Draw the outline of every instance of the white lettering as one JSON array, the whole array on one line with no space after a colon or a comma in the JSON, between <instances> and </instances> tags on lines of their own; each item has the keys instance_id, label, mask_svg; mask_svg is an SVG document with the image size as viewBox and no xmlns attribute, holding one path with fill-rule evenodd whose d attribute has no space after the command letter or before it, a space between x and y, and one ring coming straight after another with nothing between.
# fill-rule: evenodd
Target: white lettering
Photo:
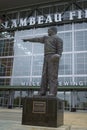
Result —
<instances>
[{"instance_id":1,"label":"white lettering","mask_svg":"<svg viewBox=\"0 0 87 130\"><path fill-rule=\"evenodd\" d=\"M2 22L0 25L1 26L4 28L8 27L6 26L5 26Z\"/></svg>"},{"instance_id":2,"label":"white lettering","mask_svg":"<svg viewBox=\"0 0 87 130\"><path fill-rule=\"evenodd\" d=\"M72 86L73 85L77 86L79 84L76 82L72 82Z\"/></svg>"},{"instance_id":3,"label":"white lettering","mask_svg":"<svg viewBox=\"0 0 87 130\"><path fill-rule=\"evenodd\" d=\"M87 18L87 10L85 10L85 18Z\"/></svg>"},{"instance_id":4,"label":"white lettering","mask_svg":"<svg viewBox=\"0 0 87 130\"><path fill-rule=\"evenodd\" d=\"M78 19L81 19L82 18L81 14L82 16L81 12L82 13L80 9L78 12Z\"/></svg>"},{"instance_id":5,"label":"white lettering","mask_svg":"<svg viewBox=\"0 0 87 130\"><path fill-rule=\"evenodd\" d=\"M43 16L39 16L38 19L38 24L43 24L44 17Z\"/></svg>"},{"instance_id":6,"label":"white lettering","mask_svg":"<svg viewBox=\"0 0 87 130\"><path fill-rule=\"evenodd\" d=\"M58 84L60 86L62 86L63 85L61 81L59 81Z\"/></svg>"},{"instance_id":7,"label":"white lettering","mask_svg":"<svg viewBox=\"0 0 87 130\"><path fill-rule=\"evenodd\" d=\"M11 28L16 27L17 27L17 21L16 20L12 20L12 23Z\"/></svg>"},{"instance_id":8,"label":"white lettering","mask_svg":"<svg viewBox=\"0 0 87 130\"><path fill-rule=\"evenodd\" d=\"M19 26L27 26L27 18L23 19L22 17L20 20L20 22Z\"/></svg>"},{"instance_id":9,"label":"white lettering","mask_svg":"<svg viewBox=\"0 0 87 130\"><path fill-rule=\"evenodd\" d=\"M61 16L61 14L55 14L54 17L55 22L57 22L62 21Z\"/></svg>"},{"instance_id":10,"label":"white lettering","mask_svg":"<svg viewBox=\"0 0 87 130\"><path fill-rule=\"evenodd\" d=\"M82 81L79 81L79 85L82 86L84 85Z\"/></svg>"},{"instance_id":11,"label":"white lettering","mask_svg":"<svg viewBox=\"0 0 87 130\"><path fill-rule=\"evenodd\" d=\"M28 86L30 84L27 82L26 81L25 86Z\"/></svg>"},{"instance_id":12,"label":"white lettering","mask_svg":"<svg viewBox=\"0 0 87 130\"><path fill-rule=\"evenodd\" d=\"M3 27L5 28L9 28L8 23L8 21L6 21L4 25L2 22Z\"/></svg>"},{"instance_id":13,"label":"white lettering","mask_svg":"<svg viewBox=\"0 0 87 130\"><path fill-rule=\"evenodd\" d=\"M27 83L23 82L21 84L22 86L26 86L24 85Z\"/></svg>"},{"instance_id":14,"label":"white lettering","mask_svg":"<svg viewBox=\"0 0 87 130\"><path fill-rule=\"evenodd\" d=\"M58 84L60 86L67 86L71 85L72 86L80 86L87 85L87 82L86 81L82 82L84 81L74 82L64 81L66 82L59 81ZM24 86L40 86L40 82L22 82L21 85Z\"/></svg>"},{"instance_id":15,"label":"white lettering","mask_svg":"<svg viewBox=\"0 0 87 130\"><path fill-rule=\"evenodd\" d=\"M70 85L69 84L69 82L65 81L64 84L66 86Z\"/></svg>"},{"instance_id":16,"label":"white lettering","mask_svg":"<svg viewBox=\"0 0 87 130\"><path fill-rule=\"evenodd\" d=\"M35 22L35 17L31 17L30 20L30 25L35 25L36 21Z\"/></svg>"},{"instance_id":17,"label":"white lettering","mask_svg":"<svg viewBox=\"0 0 87 130\"><path fill-rule=\"evenodd\" d=\"M0 24L1 28L12 28L16 27L17 29L19 23L19 27L26 26L28 25L29 26L35 25L37 23L38 24L51 23L55 21L56 22L61 22L63 20L74 20L75 18L78 19L87 18L87 11L86 9L84 13L82 10L76 10L78 11L73 11L67 12L67 18L66 16L66 14L64 14L64 17L66 17L65 19L62 19L62 14L61 13L57 13L53 14L54 15L48 14L45 18L43 15L34 17L33 16L29 18L28 17L17 19L13 19L9 22L10 21L4 21L4 24L2 20L0 20Z\"/></svg>"},{"instance_id":18,"label":"white lettering","mask_svg":"<svg viewBox=\"0 0 87 130\"><path fill-rule=\"evenodd\" d=\"M51 15L48 15L45 23L52 23L52 20Z\"/></svg>"},{"instance_id":19,"label":"white lettering","mask_svg":"<svg viewBox=\"0 0 87 130\"><path fill-rule=\"evenodd\" d=\"M77 12L74 11L70 12L70 20L73 20L73 17L77 14L75 13Z\"/></svg>"}]
</instances>

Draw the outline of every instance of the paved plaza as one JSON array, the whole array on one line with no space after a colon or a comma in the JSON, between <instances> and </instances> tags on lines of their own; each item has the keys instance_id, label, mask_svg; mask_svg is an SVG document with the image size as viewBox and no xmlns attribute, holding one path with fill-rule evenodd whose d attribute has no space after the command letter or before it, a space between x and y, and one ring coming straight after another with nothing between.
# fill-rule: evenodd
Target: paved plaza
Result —
<instances>
[{"instance_id":1,"label":"paved plaza","mask_svg":"<svg viewBox=\"0 0 87 130\"><path fill-rule=\"evenodd\" d=\"M22 109L14 108L16 109L10 109L0 108L0 130L29 130L29 126L25 125L23 125L21 124L22 116ZM79 112L64 112L64 126L69 126L72 128L69 130L87 130L87 112L77 111ZM48 129L51 130L56 130L56 128L51 128L53 129ZM36 128L34 127L33 126L33 130L37 130ZM39 130L41 129L38 127L39 128L38 130Z\"/></svg>"}]
</instances>

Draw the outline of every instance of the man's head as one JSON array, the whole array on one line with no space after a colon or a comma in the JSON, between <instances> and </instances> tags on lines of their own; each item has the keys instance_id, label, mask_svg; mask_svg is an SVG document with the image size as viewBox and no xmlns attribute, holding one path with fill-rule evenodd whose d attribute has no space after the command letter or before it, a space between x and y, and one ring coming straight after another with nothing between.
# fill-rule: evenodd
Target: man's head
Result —
<instances>
[{"instance_id":1,"label":"man's head","mask_svg":"<svg viewBox=\"0 0 87 130\"><path fill-rule=\"evenodd\" d=\"M49 36L57 34L57 28L55 27L50 27L48 30L48 34Z\"/></svg>"}]
</instances>

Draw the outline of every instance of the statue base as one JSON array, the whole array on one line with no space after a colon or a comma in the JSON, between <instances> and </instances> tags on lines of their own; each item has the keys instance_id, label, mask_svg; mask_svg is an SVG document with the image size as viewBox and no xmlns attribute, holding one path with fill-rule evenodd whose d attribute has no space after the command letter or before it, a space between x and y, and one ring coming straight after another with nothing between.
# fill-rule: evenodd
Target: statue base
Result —
<instances>
[{"instance_id":1,"label":"statue base","mask_svg":"<svg viewBox=\"0 0 87 130\"><path fill-rule=\"evenodd\" d=\"M50 127L58 127L62 125L63 125L63 101L62 101L56 97L42 96L38 96L34 97L26 97L24 100L23 108L22 119L22 124L25 125L41 126Z\"/></svg>"}]
</instances>

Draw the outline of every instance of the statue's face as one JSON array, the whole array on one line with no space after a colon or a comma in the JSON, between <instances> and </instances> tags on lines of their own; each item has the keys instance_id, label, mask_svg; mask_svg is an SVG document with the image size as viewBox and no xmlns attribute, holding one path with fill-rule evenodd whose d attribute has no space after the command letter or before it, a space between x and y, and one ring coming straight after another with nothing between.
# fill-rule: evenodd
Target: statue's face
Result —
<instances>
[{"instance_id":1,"label":"statue's face","mask_svg":"<svg viewBox=\"0 0 87 130\"><path fill-rule=\"evenodd\" d=\"M55 34L55 33L52 29L48 29L48 35L51 36Z\"/></svg>"}]
</instances>

